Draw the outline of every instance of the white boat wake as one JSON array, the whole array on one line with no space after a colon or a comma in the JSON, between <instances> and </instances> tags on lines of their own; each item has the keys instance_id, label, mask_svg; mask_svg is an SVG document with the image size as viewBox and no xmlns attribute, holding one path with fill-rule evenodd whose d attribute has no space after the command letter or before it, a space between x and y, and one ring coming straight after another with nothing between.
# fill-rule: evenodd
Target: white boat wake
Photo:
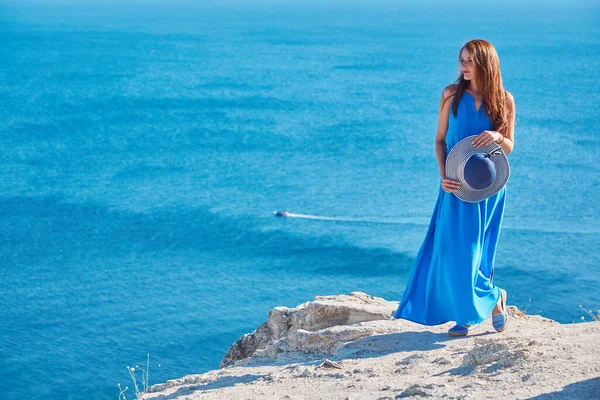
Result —
<instances>
[{"instance_id":1,"label":"white boat wake","mask_svg":"<svg viewBox=\"0 0 600 400\"><path fill-rule=\"evenodd\" d=\"M337 217L333 217L314 215L306 214L292 213L285 211L274 211L274 214L281 217L290 218L296 218L316 220L344 222L363 223L395 224L418 224L419 222L416 218L412 220L408 219L401 221L397 220L385 219L371 219L359 218Z\"/></svg>"}]
</instances>

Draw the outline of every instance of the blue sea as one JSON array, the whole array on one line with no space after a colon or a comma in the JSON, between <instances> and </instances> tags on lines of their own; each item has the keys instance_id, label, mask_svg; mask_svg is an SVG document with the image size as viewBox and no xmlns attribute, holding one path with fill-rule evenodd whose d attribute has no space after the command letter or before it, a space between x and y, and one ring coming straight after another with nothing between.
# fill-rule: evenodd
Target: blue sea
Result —
<instances>
[{"instance_id":1,"label":"blue sea","mask_svg":"<svg viewBox=\"0 0 600 400\"><path fill-rule=\"evenodd\" d=\"M118 384L131 387L125 395L135 398L126 366L144 365L150 353L150 384L216 368L231 344L266 320L268 311L277 306L294 306L319 296L361 291L399 302L438 195L439 178L433 149L441 89L456 80L458 51L465 41L478 37L491 41L499 52L505 88L515 96L517 116L506 212L496 262L495 283L509 291L509 303L564 323L579 322L585 309L600 309L600 118L600 7L592 2L466 2L450 5L415 2L154 1L0 1L0 396L4 399L118 399ZM285 209L300 217L276 218L272 212Z\"/></svg>"}]
</instances>

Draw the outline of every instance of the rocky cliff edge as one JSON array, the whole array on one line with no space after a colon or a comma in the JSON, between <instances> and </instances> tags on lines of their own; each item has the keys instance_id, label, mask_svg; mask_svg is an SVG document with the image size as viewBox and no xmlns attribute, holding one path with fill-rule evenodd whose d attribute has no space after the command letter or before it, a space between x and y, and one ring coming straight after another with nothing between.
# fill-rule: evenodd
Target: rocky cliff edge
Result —
<instances>
[{"instance_id":1,"label":"rocky cliff edge","mask_svg":"<svg viewBox=\"0 0 600 400\"><path fill-rule=\"evenodd\" d=\"M278 307L270 311L267 321L250 334L243 335L228 351L221 364L221 369L197 375L191 375L152 386L142 399L362 399L435 398L458 399L600 399L600 322L561 324L542 317L525 315L516 308L509 306L509 325L503 333L495 333L488 319L477 333L465 338L451 338L446 333L452 323L430 327L391 317L399 304L358 292L347 295L321 296L294 308Z\"/></svg>"}]
</instances>

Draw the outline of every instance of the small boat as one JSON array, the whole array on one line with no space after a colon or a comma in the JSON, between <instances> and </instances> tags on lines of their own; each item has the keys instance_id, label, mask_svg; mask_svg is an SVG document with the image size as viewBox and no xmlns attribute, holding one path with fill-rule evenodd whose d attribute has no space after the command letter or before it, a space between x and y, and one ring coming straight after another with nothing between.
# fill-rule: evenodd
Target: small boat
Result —
<instances>
[{"instance_id":1,"label":"small boat","mask_svg":"<svg viewBox=\"0 0 600 400\"><path fill-rule=\"evenodd\" d=\"M289 212L286 210L282 211L276 211L275 214L274 212L275 216L281 217L285 217L289 216Z\"/></svg>"}]
</instances>

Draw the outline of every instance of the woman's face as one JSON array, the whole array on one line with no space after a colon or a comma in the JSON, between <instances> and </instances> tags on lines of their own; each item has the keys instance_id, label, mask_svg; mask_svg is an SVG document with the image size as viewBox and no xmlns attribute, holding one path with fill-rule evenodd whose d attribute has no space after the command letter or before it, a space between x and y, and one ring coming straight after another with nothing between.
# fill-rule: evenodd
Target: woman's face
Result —
<instances>
[{"instance_id":1,"label":"woman's face","mask_svg":"<svg viewBox=\"0 0 600 400\"><path fill-rule=\"evenodd\" d=\"M476 67L468 50L464 48L461 52L460 61L460 66L464 79L469 81L475 79L477 71L476 72Z\"/></svg>"}]
</instances>

